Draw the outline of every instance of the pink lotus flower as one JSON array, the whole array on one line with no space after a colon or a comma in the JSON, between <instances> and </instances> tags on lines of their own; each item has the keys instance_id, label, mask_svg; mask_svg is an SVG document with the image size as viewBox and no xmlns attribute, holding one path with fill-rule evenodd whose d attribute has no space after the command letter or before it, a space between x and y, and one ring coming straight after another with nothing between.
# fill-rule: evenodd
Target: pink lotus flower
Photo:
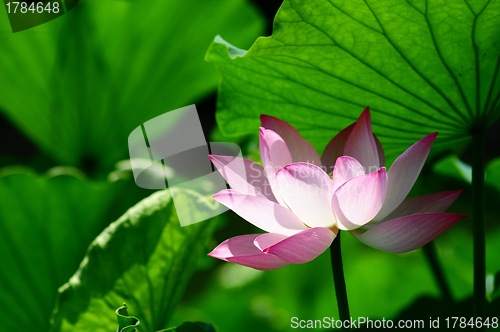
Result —
<instances>
[{"instance_id":1,"label":"pink lotus flower","mask_svg":"<svg viewBox=\"0 0 500 332\"><path fill-rule=\"evenodd\" d=\"M309 262L327 249L335 238L339 230L347 230L360 241L375 248L394 253L402 253L414 250L426 244L445 231L465 216L443 212L455 201L462 190L442 192L405 199L420 172L437 133L430 134L410 147L394 161L388 172L384 166L384 154L381 144L372 132L370 115L368 107L361 115L357 122L343 130L329 142L320 160L314 147L302 138L296 129L285 122L270 116L262 115L259 147L263 167L247 159L213 155L209 157L232 189L219 192L213 198L229 208L246 220L268 233L243 235L228 239L215 248L209 255L227 261L261 270L270 270L280 268L291 263L297 264Z\"/></svg>"}]
</instances>

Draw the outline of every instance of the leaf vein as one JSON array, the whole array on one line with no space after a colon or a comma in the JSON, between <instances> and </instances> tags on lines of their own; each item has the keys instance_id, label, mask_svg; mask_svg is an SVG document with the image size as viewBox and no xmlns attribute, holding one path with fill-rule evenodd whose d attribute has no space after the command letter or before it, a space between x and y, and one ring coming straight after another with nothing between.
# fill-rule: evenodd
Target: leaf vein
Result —
<instances>
[{"instance_id":1,"label":"leaf vein","mask_svg":"<svg viewBox=\"0 0 500 332\"><path fill-rule=\"evenodd\" d=\"M437 40L436 39L428 17L426 12L424 16L426 21L431 38L432 41L437 54L441 62L455 83L463 100L468 112L470 117L473 116L471 108L461 86L458 81L456 76L448 65L445 61L437 44ZM444 97L457 113L464 119L464 123L467 123L467 120L463 114L459 110L444 94L444 93L437 89L437 86L435 89L439 91L442 96ZM427 7L427 0L426 1L426 9Z\"/></svg>"},{"instance_id":2,"label":"leaf vein","mask_svg":"<svg viewBox=\"0 0 500 332\"><path fill-rule=\"evenodd\" d=\"M305 22L324 34L327 37L334 42L338 48L342 50L361 63L394 85L402 90L427 104L432 107L438 112L444 116L449 118L452 120L456 120L455 118L436 107L429 104L429 102L408 90L388 77L384 74L366 62L338 44L336 42L330 35L321 29L310 22L306 21L298 11L294 9L297 13ZM462 118L462 122L466 123L466 119L458 110L452 102L436 87L427 79L423 76L410 64L406 58L403 58L418 75L420 76L444 98L453 109L455 109L457 114ZM387 36L385 36L388 41Z\"/></svg>"},{"instance_id":3,"label":"leaf vein","mask_svg":"<svg viewBox=\"0 0 500 332\"><path fill-rule=\"evenodd\" d=\"M333 3L332 2L331 0L327 0L331 5L331 6L335 8L340 12L355 22L356 22L364 26L370 30L380 34L383 34L383 30L381 31L375 29L369 26L363 22L355 19L351 16L350 16L345 12ZM377 21L379 24L379 25L381 24ZM383 28L381 27L380 27L381 29Z\"/></svg>"},{"instance_id":4,"label":"leaf vein","mask_svg":"<svg viewBox=\"0 0 500 332\"><path fill-rule=\"evenodd\" d=\"M377 92L357 84L349 81L344 78L335 75L329 72L327 72L312 64L308 63L317 70L322 73L326 75L336 79L354 87L372 94L385 99L395 104L405 108L417 114L427 118L430 120L447 124L451 127L455 127L455 124L450 122L444 121L439 121L431 116L421 112L404 104L399 101L393 99L383 95ZM426 124L418 122L409 121L409 119L403 119L413 123L420 126L432 127ZM288 55L283 55L281 56L293 58L300 61L305 62L304 60ZM267 66L275 71L277 71L274 67ZM387 113L394 117L399 118L393 114ZM321 91L325 95L331 96L331 95ZM274 61L280 61L269 58L269 60ZM292 80L291 78L287 77L288 79ZM297 82L296 80L293 81Z\"/></svg>"}]
</instances>

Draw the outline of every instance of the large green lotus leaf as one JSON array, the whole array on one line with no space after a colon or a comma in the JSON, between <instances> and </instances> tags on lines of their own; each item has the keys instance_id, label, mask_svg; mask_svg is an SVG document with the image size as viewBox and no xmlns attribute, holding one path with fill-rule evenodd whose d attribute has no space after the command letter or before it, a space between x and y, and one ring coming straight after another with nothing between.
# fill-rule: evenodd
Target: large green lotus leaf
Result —
<instances>
[{"instance_id":1,"label":"large green lotus leaf","mask_svg":"<svg viewBox=\"0 0 500 332\"><path fill-rule=\"evenodd\" d=\"M248 47L263 28L263 19L246 0L223 0L219 1L185 0L119 1L86 0L58 19L28 30L12 34L5 10L0 12L0 109L38 145L62 163L100 170L110 170L115 162L128 157L127 138L132 130L153 117L197 101L216 88L218 77L216 70L204 61L205 52L216 34L221 34Z\"/></svg>"},{"instance_id":2,"label":"large green lotus leaf","mask_svg":"<svg viewBox=\"0 0 500 332\"><path fill-rule=\"evenodd\" d=\"M275 17L273 35L267 38L259 38L247 52L237 49L218 39L212 44L206 58L215 63L222 75L219 91L217 119L222 131L228 135L256 132L259 125L259 115L263 113L278 117L290 123L321 152L333 135L356 120L366 106L370 106L375 133L379 136L390 160L419 139L432 132L440 132L435 146L444 149L462 146L471 130L484 128L498 118L500 111L500 82L498 78L500 62L500 0L353 0L314 0L308 1L286 0Z\"/></svg>"},{"instance_id":3,"label":"large green lotus leaf","mask_svg":"<svg viewBox=\"0 0 500 332\"><path fill-rule=\"evenodd\" d=\"M60 297L54 313L52 331L106 332L116 330L116 317L112 314L116 307L123 303L127 304L129 312L140 320L139 331L144 332L152 332L167 328L169 318L182 295L185 287L200 258L208 253L207 242L217 224L217 218L182 227L180 225L177 213L183 213L183 218L192 218L196 220L206 219L218 209L218 203L187 190L177 191L175 199L175 209L169 190L157 192L139 203L106 229L93 241L79 269L70 280L60 290Z\"/></svg>"},{"instance_id":4,"label":"large green lotus leaf","mask_svg":"<svg viewBox=\"0 0 500 332\"><path fill-rule=\"evenodd\" d=\"M488 163L486 167L486 172L485 183L493 187L500 192L500 158L497 158Z\"/></svg>"},{"instance_id":5,"label":"large green lotus leaf","mask_svg":"<svg viewBox=\"0 0 500 332\"><path fill-rule=\"evenodd\" d=\"M37 175L26 169L12 168L0 170L0 232L2 236L0 243L0 255L3 267L0 271L0 310L2 314L2 329L14 332L21 331L47 331L51 313L56 301L58 288L65 283L78 267L85 254L86 249L91 242L109 223L110 218L115 217L115 212L123 213L121 201L129 203L130 198L124 197L134 191L129 182L89 182L75 169L59 167L48 171L46 175Z\"/></svg>"}]
</instances>

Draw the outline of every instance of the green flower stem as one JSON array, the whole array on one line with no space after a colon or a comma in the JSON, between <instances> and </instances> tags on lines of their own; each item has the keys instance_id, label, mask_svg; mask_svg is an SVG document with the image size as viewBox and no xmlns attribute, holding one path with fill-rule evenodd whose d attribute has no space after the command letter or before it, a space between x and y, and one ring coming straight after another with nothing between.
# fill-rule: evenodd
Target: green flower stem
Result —
<instances>
[{"instance_id":1,"label":"green flower stem","mask_svg":"<svg viewBox=\"0 0 500 332\"><path fill-rule=\"evenodd\" d=\"M436 281L441 291L442 298L448 302L453 302L454 300L450 289L448 285L442 268L437 257L436 250L434 243L430 242L423 247L424 254L428 261L430 265Z\"/></svg>"},{"instance_id":2,"label":"green flower stem","mask_svg":"<svg viewBox=\"0 0 500 332\"><path fill-rule=\"evenodd\" d=\"M341 252L341 246L340 239L341 231L339 231L335 239L331 245L330 248L331 259L333 274L334 283L337 300L339 315L340 320L344 321L346 320L350 321L350 315L349 311L347 295L345 282L343 268Z\"/></svg>"},{"instance_id":3,"label":"green flower stem","mask_svg":"<svg viewBox=\"0 0 500 332\"><path fill-rule=\"evenodd\" d=\"M472 151L473 155L472 162L472 179L473 201L473 227L474 245L473 249L474 261L474 293L473 297L474 307L474 317L484 317L485 307L485 295L486 291L485 286L485 237L484 214L484 189L485 167L485 154L484 150L485 144L485 138L484 131L478 131L472 133Z\"/></svg>"}]
</instances>

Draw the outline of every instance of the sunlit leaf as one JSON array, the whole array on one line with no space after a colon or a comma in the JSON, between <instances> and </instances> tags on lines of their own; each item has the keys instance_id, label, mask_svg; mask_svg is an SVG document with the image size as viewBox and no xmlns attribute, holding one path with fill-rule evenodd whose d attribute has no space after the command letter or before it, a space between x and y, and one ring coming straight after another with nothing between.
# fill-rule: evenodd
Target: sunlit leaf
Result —
<instances>
[{"instance_id":1,"label":"sunlit leaf","mask_svg":"<svg viewBox=\"0 0 500 332\"><path fill-rule=\"evenodd\" d=\"M500 193L500 158L498 158L488 163L486 167L486 174L485 183L493 187Z\"/></svg>"},{"instance_id":2,"label":"sunlit leaf","mask_svg":"<svg viewBox=\"0 0 500 332\"><path fill-rule=\"evenodd\" d=\"M217 119L222 131L228 136L256 132L259 125L259 115L263 113L278 117L292 124L321 152L334 134L355 121L366 105L372 110L373 127L391 160L415 141L432 132L440 132L434 148L461 148L468 139L470 131L484 129L498 118L500 113L500 33L500 0L445 0L439 1L407 0L367 1L321 0L302 1L286 0L275 17L273 35L267 38L259 38L244 56L231 58L225 43L214 41L207 55L207 59L214 62L222 75L219 91Z\"/></svg>"},{"instance_id":3,"label":"sunlit leaf","mask_svg":"<svg viewBox=\"0 0 500 332\"><path fill-rule=\"evenodd\" d=\"M2 314L2 329L9 331L47 331L51 313L55 303L58 289L74 273L85 254L85 250L94 238L109 224L110 218L116 218L115 212L123 212L121 202L132 203L128 196L134 188L127 187L125 183L90 182L84 179L81 173L74 169L61 167L50 170L46 175L37 175L26 169L13 168L0 170L0 232L2 236L0 243L0 255L3 267L0 271L0 310Z\"/></svg>"},{"instance_id":4,"label":"sunlit leaf","mask_svg":"<svg viewBox=\"0 0 500 332\"><path fill-rule=\"evenodd\" d=\"M93 170L110 170L115 162L128 157L127 138L131 131L144 122L160 114L195 102L216 88L218 76L213 66L204 62L204 55L215 35L219 34L248 46L263 28L263 21L254 8L245 0L202 1L198 0L156 0L145 3L141 1L111 1L87 0L81 2L70 12L50 22L28 30L12 34L5 10L0 13L0 109L38 145L56 158L58 162Z\"/></svg>"},{"instance_id":5,"label":"sunlit leaf","mask_svg":"<svg viewBox=\"0 0 500 332\"><path fill-rule=\"evenodd\" d=\"M116 314L118 321L118 332L132 332L136 331L136 326L139 325L140 321L135 317L129 315L126 304L124 304L124 305L116 310Z\"/></svg>"},{"instance_id":6,"label":"sunlit leaf","mask_svg":"<svg viewBox=\"0 0 500 332\"><path fill-rule=\"evenodd\" d=\"M452 177L462 182L470 184L472 183L472 170L471 166L466 163L462 161L455 155L451 155L440 160L435 164L433 165L433 169L436 173Z\"/></svg>"},{"instance_id":7,"label":"sunlit leaf","mask_svg":"<svg viewBox=\"0 0 500 332\"><path fill-rule=\"evenodd\" d=\"M213 200L204 198L193 192L185 190L177 192L175 209L169 190L164 190L154 194L139 203L106 229L93 241L79 269L70 280L60 290L60 299L53 316L54 322L52 331L106 332L116 330L116 319L112 313L114 309L122 303L127 303L129 311L140 318L140 332L152 332L167 328L168 320L181 297L191 274L196 267L198 259L207 253L206 243L217 223L217 218L184 227L180 226L177 213L183 213L183 218L205 219L218 207Z\"/></svg>"}]
</instances>

